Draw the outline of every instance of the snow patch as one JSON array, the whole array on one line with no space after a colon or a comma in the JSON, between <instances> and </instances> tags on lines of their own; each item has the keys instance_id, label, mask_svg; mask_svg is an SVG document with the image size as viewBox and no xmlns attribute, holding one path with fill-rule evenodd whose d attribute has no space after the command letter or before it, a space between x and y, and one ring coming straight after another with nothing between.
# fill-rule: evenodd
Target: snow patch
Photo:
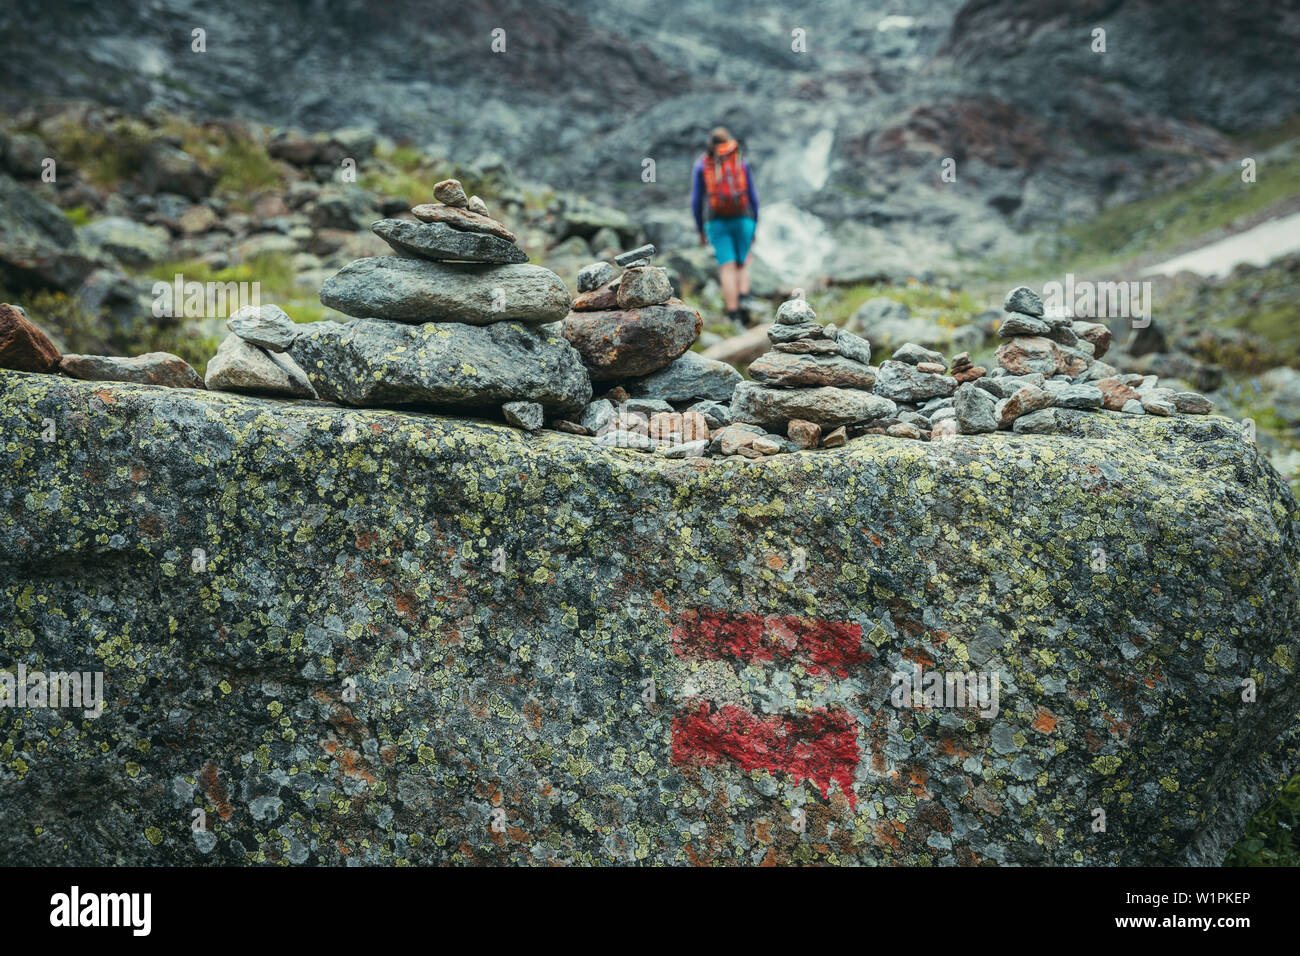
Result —
<instances>
[{"instance_id":1,"label":"snow patch","mask_svg":"<svg viewBox=\"0 0 1300 956\"><path fill-rule=\"evenodd\" d=\"M907 29L911 27L915 24L915 18L910 16L900 15L889 15L882 18L877 25L877 31L884 32L894 29Z\"/></svg>"},{"instance_id":2,"label":"snow patch","mask_svg":"<svg viewBox=\"0 0 1300 956\"><path fill-rule=\"evenodd\" d=\"M1172 275L1182 271L1190 271L1209 277L1221 278L1228 275L1241 262L1262 266L1279 257L1300 249L1300 213L1270 220L1243 232L1212 243L1144 270L1141 275Z\"/></svg>"}]
</instances>

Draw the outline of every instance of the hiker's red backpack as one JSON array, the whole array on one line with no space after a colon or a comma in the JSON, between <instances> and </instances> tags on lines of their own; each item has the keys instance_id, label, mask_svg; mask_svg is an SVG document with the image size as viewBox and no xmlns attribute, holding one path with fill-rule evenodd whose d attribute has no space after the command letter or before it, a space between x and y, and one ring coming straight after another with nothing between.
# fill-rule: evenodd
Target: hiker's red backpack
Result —
<instances>
[{"instance_id":1,"label":"hiker's red backpack","mask_svg":"<svg viewBox=\"0 0 1300 956\"><path fill-rule=\"evenodd\" d=\"M744 216L750 213L748 193L748 183L745 168L741 161L737 142L733 140L716 145L712 155L705 155L703 165L703 176L711 212L715 218L731 218Z\"/></svg>"}]
</instances>

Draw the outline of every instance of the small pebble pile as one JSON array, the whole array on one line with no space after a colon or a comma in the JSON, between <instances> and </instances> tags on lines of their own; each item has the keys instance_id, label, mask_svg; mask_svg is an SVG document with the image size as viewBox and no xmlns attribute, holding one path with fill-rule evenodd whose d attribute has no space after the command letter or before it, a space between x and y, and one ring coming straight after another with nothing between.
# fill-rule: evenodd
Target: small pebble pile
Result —
<instances>
[{"instance_id":1,"label":"small pebble pile","mask_svg":"<svg viewBox=\"0 0 1300 956\"><path fill-rule=\"evenodd\" d=\"M870 366L870 343L833 325L818 324L812 308L801 298L784 302L768 335L773 348L749 366L750 380L736 385L729 406L710 401L690 410L704 415L708 440L688 416L612 393L590 407L582 420L601 434L600 444L637 448L674 457L738 456L752 458L804 449L837 447L855 436L871 434L918 440L935 440L1007 430L1030 434L1058 431L1079 410L1164 415L1210 413L1213 404L1199 393L1159 387L1155 376L1124 375L1100 360L1111 344L1111 333L1104 324L1046 316L1040 297L1024 286L1007 295L996 368L975 365L967 351L955 356L950 365L942 353L907 342L877 368ZM695 440L682 444L682 433L688 430Z\"/></svg>"},{"instance_id":2,"label":"small pebble pile","mask_svg":"<svg viewBox=\"0 0 1300 956\"><path fill-rule=\"evenodd\" d=\"M646 245L581 269L576 300L554 272L528 264L512 233L452 179L435 186L437 202L412 208L417 221L384 219L371 226L397 254L353 261L325 282L320 301L357 318L298 325L276 305L246 306L227 319L229 334L208 364L205 382L177 356L157 352L135 357L63 355L18 308L0 304L0 367L105 380L326 400L353 406L409 406L475 413L498 412L514 427L594 436L599 446L659 453L669 458L754 457L840 446L860 434L930 441L1004 431L1035 434L1062 430L1081 412L1166 416L1209 414L1213 403L1198 392L1162 387L1154 375L1122 374L1102 360L1111 345L1111 331L1103 324L1047 314L1040 296L1023 285L1006 294L994 369L975 365L967 351L953 358L909 342L876 368L867 339L821 322L802 297L783 302L767 334L772 348L750 364L746 381L731 366L688 351L701 330L700 314L674 297L667 271L652 264L655 247ZM605 389L593 402L593 381Z\"/></svg>"},{"instance_id":3,"label":"small pebble pile","mask_svg":"<svg viewBox=\"0 0 1300 956\"><path fill-rule=\"evenodd\" d=\"M799 448L836 447L848 439L847 426L885 418L895 413L894 403L873 393L878 371L870 365L871 351L868 341L833 325L819 324L811 306L800 297L784 302L777 310L776 320L767 333L773 348L749 365L750 380L737 387L732 399L732 415L737 421L782 432Z\"/></svg>"},{"instance_id":4,"label":"small pebble pile","mask_svg":"<svg viewBox=\"0 0 1300 956\"><path fill-rule=\"evenodd\" d=\"M1155 375L1122 374L1101 359L1110 347L1112 334L1104 324L1047 315L1041 297L1024 285L1009 291L1003 305L1008 315L997 331L1005 341L997 350L998 367L975 387L963 384L954 402L958 430L964 434L1010 429L1023 433L1054 432L1063 421L1057 410L1093 411L1102 410L1132 414L1208 414L1214 405L1198 392L1161 388Z\"/></svg>"}]
</instances>

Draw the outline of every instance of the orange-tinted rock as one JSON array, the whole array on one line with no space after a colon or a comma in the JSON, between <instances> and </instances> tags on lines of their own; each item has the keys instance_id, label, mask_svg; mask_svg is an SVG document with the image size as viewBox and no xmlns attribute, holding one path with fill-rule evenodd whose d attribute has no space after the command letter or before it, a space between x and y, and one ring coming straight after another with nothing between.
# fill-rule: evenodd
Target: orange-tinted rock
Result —
<instances>
[{"instance_id":1,"label":"orange-tinted rock","mask_svg":"<svg viewBox=\"0 0 1300 956\"><path fill-rule=\"evenodd\" d=\"M821 438L822 429L819 424L800 419L791 419L787 425L787 437L802 449L809 449L816 448Z\"/></svg>"},{"instance_id":2,"label":"orange-tinted rock","mask_svg":"<svg viewBox=\"0 0 1300 956\"><path fill-rule=\"evenodd\" d=\"M828 448L838 447L844 445L847 441L847 431L845 426L840 426L829 433L823 438L822 443L823 447Z\"/></svg>"},{"instance_id":3,"label":"orange-tinted rock","mask_svg":"<svg viewBox=\"0 0 1300 956\"><path fill-rule=\"evenodd\" d=\"M1122 410L1127 402L1135 400L1140 402L1140 396L1137 391L1114 378L1100 380L1094 383L1101 391L1103 396L1103 408L1117 411Z\"/></svg>"},{"instance_id":4,"label":"orange-tinted rock","mask_svg":"<svg viewBox=\"0 0 1300 956\"><path fill-rule=\"evenodd\" d=\"M11 304L0 304L0 367L29 372L51 372L57 369L61 357L59 351L44 333Z\"/></svg>"},{"instance_id":5,"label":"orange-tinted rock","mask_svg":"<svg viewBox=\"0 0 1300 956\"><path fill-rule=\"evenodd\" d=\"M1051 395L1043 389L1031 385L1020 388L1008 399L1000 405L1000 414L999 423L1000 427L1008 427L1019 417L1051 406L1053 400Z\"/></svg>"},{"instance_id":6,"label":"orange-tinted rock","mask_svg":"<svg viewBox=\"0 0 1300 956\"><path fill-rule=\"evenodd\" d=\"M63 373L75 378L96 381L116 381L179 388L205 388L204 382L190 365L178 356L164 352L154 352L132 357L67 354L62 356L59 367Z\"/></svg>"},{"instance_id":7,"label":"orange-tinted rock","mask_svg":"<svg viewBox=\"0 0 1300 956\"><path fill-rule=\"evenodd\" d=\"M1073 330L1078 337L1094 345L1094 358L1099 359L1108 351L1112 341L1112 334L1109 328L1102 323L1082 322L1074 322L1072 326Z\"/></svg>"},{"instance_id":8,"label":"orange-tinted rock","mask_svg":"<svg viewBox=\"0 0 1300 956\"><path fill-rule=\"evenodd\" d=\"M682 414L674 412L659 412L651 416L649 424L649 433L651 438L665 439L672 435L682 436Z\"/></svg>"},{"instance_id":9,"label":"orange-tinted rock","mask_svg":"<svg viewBox=\"0 0 1300 956\"><path fill-rule=\"evenodd\" d=\"M886 434L891 437L906 438L916 440L921 439L921 432L916 426L909 423L897 423L886 428Z\"/></svg>"},{"instance_id":10,"label":"orange-tinted rock","mask_svg":"<svg viewBox=\"0 0 1300 956\"><path fill-rule=\"evenodd\" d=\"M681 434L683 442L688 442L696 440L707 439L711 437L710 430L704 415L696 411L687 411L682 414Z\"/></svg>"},{"instance_id":11,"label":"orange-tinted rock","mask_svg":"<svg viewBox=\"0 0 1300 956\"><path fill-rule=\"evenodd\" d=\"M616 279L591 291L579 294L573 301L572 310L577 312L614 310L618 308L618 293L619 283Z\"/></svg>"},{"instance_id":12,"label":"orange-tinted rock","mask_svg":"<svg viewBox=\"0 0 1300 956\"><path fill-rule=\"evenodd\" d=\"M1024 336L1008 340L999 347L996 354L999 365L1014 375L1025 375L1037 373L1049 376L1057 374L1064 364L1064 357L1058 345L1049 339L1039 336Z\"/></svg>"},{"instance_id":13,"label":"orange-tinted rock","mask_svg":"<svg viewBox=\"0 0 1300 956\"><path fill-rule=\"evenodd\" d=\"M550 428L557 431L579 435L591 435L592 431L579 424L565 420L557 420L551 423Z\"/></svg>"},{"instance_id":14,"label":"orange-tinted rock","mask_svg":"<svg viewBox=\"0 0 1300 956\"><path fill-rule=\"evenodd\" d=\"M741 454L752 446L753 442L761 434L741 425L730 425L722 428L713 433L713 440L719 443L719 452L725 456Z\"/></svg>"}]
</instances>

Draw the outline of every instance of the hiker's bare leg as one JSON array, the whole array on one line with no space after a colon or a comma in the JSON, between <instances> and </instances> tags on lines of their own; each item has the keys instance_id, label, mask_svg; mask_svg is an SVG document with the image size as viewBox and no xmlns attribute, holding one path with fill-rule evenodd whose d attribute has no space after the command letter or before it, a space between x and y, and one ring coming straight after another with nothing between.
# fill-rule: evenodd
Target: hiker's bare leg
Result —
<instances>
[{"instance_id":1,"label":"hiker's bare leg","mask_svg":"<svg viewBox=\"0 0 1300 956\"><path fill-rule=\"evenodd\" d=\"M739 297L738 276L740 269L736 263L729 262L719 266L719 278L724 300L725 309L730 313L736 311L739 307Z\"/></svg>"},{"instance_id":2,"label":"hiker's bare leg","mask_svg":"<svg viewBox=\"0 0 1300 956\"><path fill-rule=\"evenodd\" d=\"M749 261L748 256L746 261L739 265L737 272L737 284L738 296L742 297L750 294L750 274L748 269Z\"/></svg>"}]
</instances>

